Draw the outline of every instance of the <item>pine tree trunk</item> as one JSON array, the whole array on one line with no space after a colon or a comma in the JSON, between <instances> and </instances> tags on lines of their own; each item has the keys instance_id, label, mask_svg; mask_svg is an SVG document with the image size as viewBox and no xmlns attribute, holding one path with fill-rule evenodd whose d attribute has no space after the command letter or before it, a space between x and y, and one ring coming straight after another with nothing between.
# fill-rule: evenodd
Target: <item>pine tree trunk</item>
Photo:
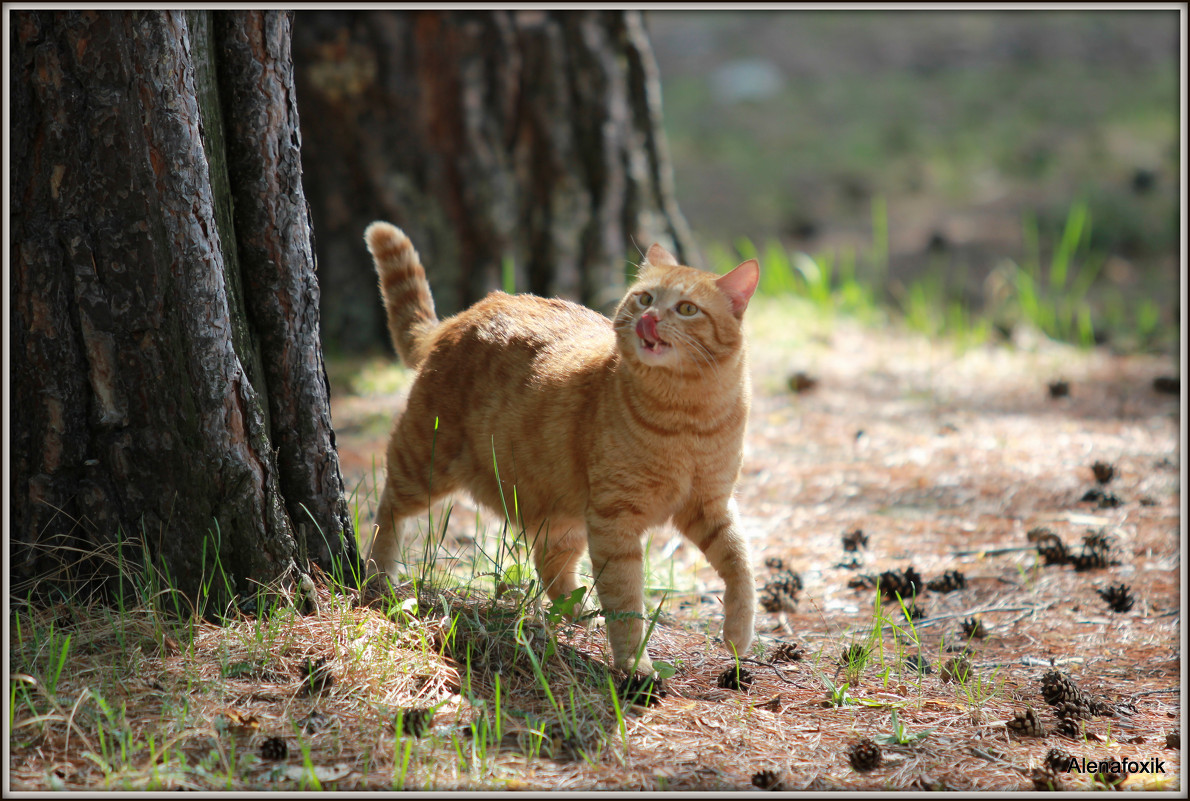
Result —
<instances>
[{"instance_id":1,"label":"pine tree trunk","mask_svg":"<svg viewBox=\"0 0 1190 801\"><path fill-rule=\"evenodd\" d=\"M314 277L308 214L300 180L298 125L289 49L290 17L274 13L144 12L13 12L10 69L12 92L11 532L14 592L36 579L43 587L110 577L115 544L140 543L188 597L199 600L201 584L218 573L212 600L221 604L314 559L330 569L332 560L357 560L329 419L328 391L319 346L318 286Z\"/></svg>"},{"instance_id":2,"label":"pine tree trunk","mask_svg":"<svg viewBox=\"0 0 1190 801\"><path fill-rule=\"evenodd\" d=\"M304 140L303 161L318 237L318 261L325 277L323 316L327 340L351 349L387 340L371 263L361 243L363 227L376 218L388 219L406 230L423 256L440 314L451 314L504 284L508 265L517 290L572 299L607 312L622 295L626 271L656 241L688 260L696 258L687 228L674 200L671 171L660 121L660 95L655 63L637 11L301 12L295 17L294 40Z\"/></svg>"}]
</instances>

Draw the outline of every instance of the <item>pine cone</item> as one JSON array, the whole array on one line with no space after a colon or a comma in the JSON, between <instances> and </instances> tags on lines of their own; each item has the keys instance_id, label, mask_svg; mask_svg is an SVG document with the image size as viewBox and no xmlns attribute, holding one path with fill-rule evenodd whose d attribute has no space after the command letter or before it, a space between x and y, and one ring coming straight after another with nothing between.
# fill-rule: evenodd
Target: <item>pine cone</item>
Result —
<instances>
[{"instance_id":1,"label":"pine cone","mask_svg":"<svg viewBox=\"0 0 1190 801\"><path fill-rule=\"evenodd\" d=\"M1094 716L1090 705L1084 700L1066 700L1054 705L1054 713L1057 718L1064 719L1089 720Z\"/></svg>"},{"instance_id":2,"label":"pine cone","mask_svg":"<svg viewBox=\"0 0 1190 801\"><path fill-rule=\"evenodd\" d=\"M278 761L285 760L288 755L288 747L286 741L279 737L271 737L262 742L260 748L260 755L262 759L269 761Z\"/></svg>"},{"instance_id":3,"label":"pine cone","mask_svg":"<svg viewBox=\"0 0 1190 801\"><path fill-rule=\"evenodd\" d=\"M1099 509L1119 507L1123 502L1120 498L1113 493L1106 491L1100 487L1096 486L1087 491L1080 499L1080 502L1096 502Z\"/></svg>"},{"instance_id":4,"label":"pine cone","mask_svg":"<svg viewBox=\"0 0 1190 801\"><path fill-rule=\"evenodd\" d=\"M1053 531L1047 527L1041 526L1030 528L1026 534L1028 541L1036 545L1046 539L1056 537Z\"/></svg>"},{"instance_id":5,"label":"pine cone","mask_svg":"<svg viewBox=\"0 0 1190 801\"><path fill-rule=\"evenodd\" d=\"M1129 778L1130 774L1125 770L1120 772L1115 772L1099 771L1092 776L1092 783L1094 787L1107 789L1119 790L1124 783Z\"/></svg>"},{"instance_id":6,"label":"pine cone","mask_svg":"<svg viewBox=\"0 0 1190 801\"><path fill-rule=\"evenodd\" d=\"M1034 543L1046 566L1066 564L1070 561L1070 555L1064 543L1052 530L1044 527L1037 527L1030 530L1027 534L1029 541Z\"/></svg>"},{"instance_id":7,"label":"pine cone","mask_svg":"<svg viewBox=\"0 0 1190 801\"><path fill-rule=\"evenodd\" d=\"M1111 558L1115 543L1115 538L1105 532L1091 532L1084 536L1082 552L1078 555L1071 558L1076 570L1081 571L1096 569L1102 569L1118 563Z\"/></svg>"},{"instance_id":8,"label":"pine cone","mask_svg":"<svg viewBox=\"0 0 1190 801\"><path fill-rule=\"evenodd\" d=\"M928 660L920 655L911 656L906 659L904 663L907 672L913 672L923 675L931 673L933 669Z\"/></svg>"},{"instance_id":9,"label":"pine cone","mask_svg":"<svg viewBox=\"0 0 1190 801\"><path fill-rule=\"evenodd\" d=\"M1062 720L1085 720L1095 716L1113 716L1118 713L1114 704L1101 699L1096 699L1075 684L1074 680L1068 675L1056 669L1051 669L1041 678L1041 693L1046 702L1054 707L1055 715Z\"/></svg>"},{"instance_id":10,"label":"pine cone","mask_svg":"<svg viewBox=\"0 0 1190 801\"><path fill-rule=\"evenodd\" d=\"M717 677L717 686L727 689L743 691L747 691L754 679L753 675L747 670L741 666L732 666L726 670Z\"/></svg>"},{"instance_id":11,"label":"pine cone","mask_svg":"<svg viewBox=\"0 0 1190 801\"><path fill-rule=\"evenodd\" d=\"M1109 586L1107 590L1103 590L1097 589L1096 591L1106 602L1111 610L1118 613L1125 613L1131 609L1135 600L1128 586L1123 584L1113 586Z\"/></svg>"},{"instance_id":12,"label":"pine cone","mask_svg":"<svg viewBox=\"0 0 1190 801\"><path fill-rule=\"evenodd\" d=\"M965 683L971 674L971 665L965 656L961 655L950 659L942 666L940 675L943 681L951 683Z\"/></svg>"},{"instance_id":13,"label":"pine cone","mask_svg":"<svg viewBox=\"0 0 1190 801\"><path fill-rule=\"evenodd\" d=\"M782 590L791 596L795 596L800 592L803 587L803 582L798 574L790 570L783 570L770 582L776 587Z\"/></svg>"},{"instance_id":14,"label":"pine cone","mask_svg":"<svg viewBox=\"0 0 1190 801\"><path fill-rule=\"evenodd\" d=\"M326 657L311 658L307 657L302 663L301 672L303 683L302 694L312 695L320 693L333 685L335 681L335 677Z\"/></svg>"},{"instance_id":15,"label":"pine cone","mask_svg":"<svg viewBox=\"0 0 1190 801\"><path fill-rule=\"evenodd\" d=\"M1035 790L1044 791L1062 791L1065 789L1057 772L1049 767L1034 767L1031 773L1031 779Z\"/></svg>"},{"instance_id":16,"label":"pine cone","mask_svg":"<svg viewBox=\"0 0 1190 801\"><path fill-rule=\"evenodd\" d=\"M766 586L762 591L760 598L760 604L765 611L771 613L792 613L797 611L797 599L782 591Z\"/></svg>"},{"instance_id":17,"label":"pine cone","mask_svg":"<svg viewBox=\"0 0 1190 801\"><path fill-rule=\"evenodd\" d=\"M1032 737L1044 737L1046 733L1042 720L1031 706L1021 710L1016 710L1012 719L1007 722L1007 728L1021 735Z\"/></svg>"},{"instance_id":18,"label":"pine cone","mask_svg":"<svg viewBox=\"0 0 1190 801\"><path fill-rule=\"evenodd\" d=\"M911 565L903 571L897 570L886 571L880 575L880 588L884 597L890 600L894 600L898 597L907 598L915 596L920 588L924 588L925 584L921 576Z\"/></svg>"},{"instance_id":19,"label":"pine cone","mask_svg":"<svg viewBox=\"0 0 1190 801\"><path fill-rule=\"evenodd\" d=\"M1060 718L1055 729L1056 733L1069 737L1076 740L1081 740L1085 732L1085 721L1081 719L1069 718Z\"/></svg>"},{"instance_id":20,"label":"pine cone","mask_svg":"<svg viewBox=\"0 0 1190 801\"><path fill-rule=\"evenodd\" d=\"M863 664L866 660L869 654L869 650L861 644L855 643L841 651L839 662L840 667L845 668L854 665L858 666Z\"/></svg>"},{"instance_id":21,"label":"pine cone","mask_svg":"<svg viewBox=\"0 0 1190 801\"><path fill-rule=\"evenodd\" d=\"M1045 766L1055 772L1059 772L1064 773L1068 772L1074 757L1060 748L1056 747L1051 747L1045 757Z\"/></svg>"},{"instance_id":22,"label":"pine cone","mask_svg":"<svg viewBox=\"0 0 1190 801\"><path fill-rule=\"evenodd\" d=\"M1115 717L1118 711L1116 706L1109 702L1099 699L1092 699L1089 704L1089 709L1093 715L1103 717Z\"/></svg>"},{"instance_id":23,"label":"pine cone","mask_svg":"<svg viewBox=\"0 0 1190 801\"><path fill-rule=\"evenodd\" d=\"M882 753L878 745L871 738L865 737L850 745L847 751L849 762L856 771L867 772L877 767L882 762Z\"/></svg>"},{"instance_id":24,"label":"pine cone","mask_svg":"<svg viewBox=\"0 0 1190 801\"><path fill-rule=\"evenodd\" d=\"M805 653L801 646L795 643L782 642L776 646L769 656L769 661L775 663L782 662L799 661L804 657Z\"/></svg>"},{"instance_id":25,"label":"pine cone","mask_svg":"<svg viewBox=\"0 0 1190 801\"><path fill-rule=\"evenodd\" d=\"M783 570L771 580L766 583L762 591L760 600L763 607L766 611L774 613L781 612L795 612L797 607L797 596L803 585L799 575L789 570Z\"/></svg>"},{"instance_id":26,"label":"pine cone","mask_svg":"<svg viewBox=\"0 0 1190 801\"><path fill-rule=\"evenodd\" d=\"M1064 701L1079 701L1086 702L1088 699L1085 693L1079 688L1068 674L1056 669L1051 669L1044 674L1041 679L1041 692L1046 703L1055 706Z\"/></svg>"},{"instance_id":27,"label":"pine cone","mask_svg":"<svg viewBox=\"0 0 1190 801\"><path fill-rule=\"evenodd\" d=\"M1116 508L1123 505L1123 500L1112 492L1104 492L1098 500L1097 507L1101 509L1112 508Z\"/></svg>"},{"instance_id":28,"label":"pine cone","mask_svg":"<svg viewBox=\"0 0 1190 801\"><path fill-rule=\"evenodd\" d=\"M818 379L802 371L797 371L790 375L788 379L788 385L791 391L798 394L812 390L818 383Z\"/></svg>"},{"instance_id":29,"label":"pine cone","mask_svg":"<svg viewBox=\"0 0 1190 801\"><path fill-rule=\"evenodd\" d=\"M963 620L962 624L962 629L964 633L968 638L981 639L986 637L987 633L987 628L979 617L974 617Z\"/></svg>"},{"instance_id":30,"label":"pine cone","mask_svg":"<svg viewBox=\"0 0 1190 801\"><path fill-rule=\"evenodd\" d=\"M780 792L784 790L779 774L771 770L763 770L753 775L751 781L753 785L762 790L767 790Z\"/></svg>"},{"instance_id":31,"label":"pine cone","mask_svg":"<svg viewBox=\"0 0 1190 801\"><path fill-rule=\"evenodd\" d=\"M946 593L966 588L966 579L964 575L957 570L946 571L942 576L929 581L926 588L933 592Z\"/></svg>"},{"instance_id":32,"label":"pine cone","mask_svg":"<svg viewBox=\"0 0 1190 801\"><path fill-rule=\"evenodd\" d=\"M420 738L427 732L433 722L433 711L425 708L411 708L402 710L402 733Z\"/></svg>"},{"instance_id":33,"label":"pine cone","mask_svg":"<svg viewBox=\"0 0 1190 801\"><path fill-rule=\"evenodd\" d=\"M621 681L617 688L617 695L625 704L634 705L652 706L660 703L667 694L661 679L643 675L631 674Z\"/></svg>"},{"instance_id":34,"label":"pine cone","mask_svg":"<svg viewBox=\"0 0 1190 801\"><path fill-rule=\"evenodd\" d=\"M868 536L860 529L855 529L853 532L845 533L842 537L842 544L844 552L855 552L862 548L866 549L868 542Z\"/></svg>"},{"instance_id":35,"label":"pine cone","mask_svg":"<svg viewBox=\"0 0 1190 801\"><path fill-rule=\"evenodd\" d=\"M1081 572L1104 569L1112 565L1110 560L1100 552L1096 551L1085 551L1070 558L1070 562L1074 567L1076 571Z\"/></svg>"},{"instance_id":36,"label":"pine cone","mask_svg":"<svg viewBox=\"0 0 1190 801\"><path fill-rule=\"evenodd\" d=\"M1095 461L1091 467L1092 471L1097 482L1104 485L1110 482L1115 476L1116 472L1115 468L1112 464L1101 461Z\"/></svg>"}]
</instances>

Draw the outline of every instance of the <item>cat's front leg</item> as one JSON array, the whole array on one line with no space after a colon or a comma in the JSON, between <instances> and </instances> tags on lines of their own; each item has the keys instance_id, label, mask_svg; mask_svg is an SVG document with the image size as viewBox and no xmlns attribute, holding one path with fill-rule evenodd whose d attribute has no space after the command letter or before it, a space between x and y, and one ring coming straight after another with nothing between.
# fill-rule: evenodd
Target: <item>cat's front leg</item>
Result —
<instances>
[{"instance_id":1,"label":"cat's front leg","mask_svg":"<svg viewBox=\"0 0 1190 801\"><path fill-rule=\"evenodd\" d=\"M652 664L644 641L643 548L639 531L628 530L612 521L596 518L589 521L588 544L598 597L605 614L614 668L646 674L652 674Z\"/></svg>"},{"instance_id":2,"label":"cat's front leg","mask_svg":"<svg viewBox=\"0 0 1190 801\"><path fill-rule=\"evenodd\" d=\"M739 523L738 512L734 498L729 497L715 502L689 507L676 517L674 523L703 553L725 583L723 637L727 649L738 656L744 656L754 637L755 598L754 579L747 542Z\"/></svg>"}]
</instances>

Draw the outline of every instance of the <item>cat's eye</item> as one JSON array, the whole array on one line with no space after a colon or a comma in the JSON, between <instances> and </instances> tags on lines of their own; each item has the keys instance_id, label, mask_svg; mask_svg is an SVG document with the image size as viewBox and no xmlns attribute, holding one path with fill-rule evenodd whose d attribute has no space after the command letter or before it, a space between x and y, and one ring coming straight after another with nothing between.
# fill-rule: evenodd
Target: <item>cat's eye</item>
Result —
<instances>
[{"instance_id":1,"label":"cat's eye","mask_svg":"<svg viewBox=\"0 0 1190 801\"><path fill-rule=\"evenodd\" d=\"M689 317L694 315L699 311L698 307L694 304L688 301L683 301L677 305L677 311L680 315Z\"/></svg>"},{"instance_id":2,"label":"cat's eye","mask_svg":"<svg viewBox=\"0 0 1190 801\"><path fill-rule=\"evenodd\" d=\"M649 292L642 292L637 295L637 301L640 306L645 307L652 305L654 298Z\"/></svg>"}]
</instances>

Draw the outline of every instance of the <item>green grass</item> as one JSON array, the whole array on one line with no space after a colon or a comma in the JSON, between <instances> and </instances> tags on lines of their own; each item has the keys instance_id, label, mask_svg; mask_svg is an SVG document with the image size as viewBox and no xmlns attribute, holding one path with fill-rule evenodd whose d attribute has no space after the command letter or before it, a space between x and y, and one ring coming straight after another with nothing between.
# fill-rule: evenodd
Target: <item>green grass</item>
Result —
<instances>
[{"instance_id":1,"label":"green grass","mask_svg":"<svg viewBox=\"0 0 1190 801\"><path fill-rule=\"evenodd\" d=\"M886 285L888 265L886 206L879 197L872 203L873 242L859 258L852 249L812 253L789 250L776 240L769 240L762 250L746 237L736 240L733 251L716 244L708 247L712 269L722 274L744 259L757 258L761 265L760 295L798 300L816 312L816 320L827 325L836 318L847 317L878 326L890 319L908 329L933 337L953 338L963 347L989 342L998 334L1025 324L1051 339L1090 348L1103 337L1127 347L1168 348L1176 344L1178 321L1166 317L1152 297L1126 305L1117 293L1099 281L1107 254L1094 248L1092 212L1086 201L1073 202L1060 229L1043 231L1035 215L1025 215L1022 221L1023 253L1017 261L1006 257L995 271L988 296L977 301L966 294L966 265L934 256L923 274L907 283L896 281Z\"/></svg>"}]
</instances>

